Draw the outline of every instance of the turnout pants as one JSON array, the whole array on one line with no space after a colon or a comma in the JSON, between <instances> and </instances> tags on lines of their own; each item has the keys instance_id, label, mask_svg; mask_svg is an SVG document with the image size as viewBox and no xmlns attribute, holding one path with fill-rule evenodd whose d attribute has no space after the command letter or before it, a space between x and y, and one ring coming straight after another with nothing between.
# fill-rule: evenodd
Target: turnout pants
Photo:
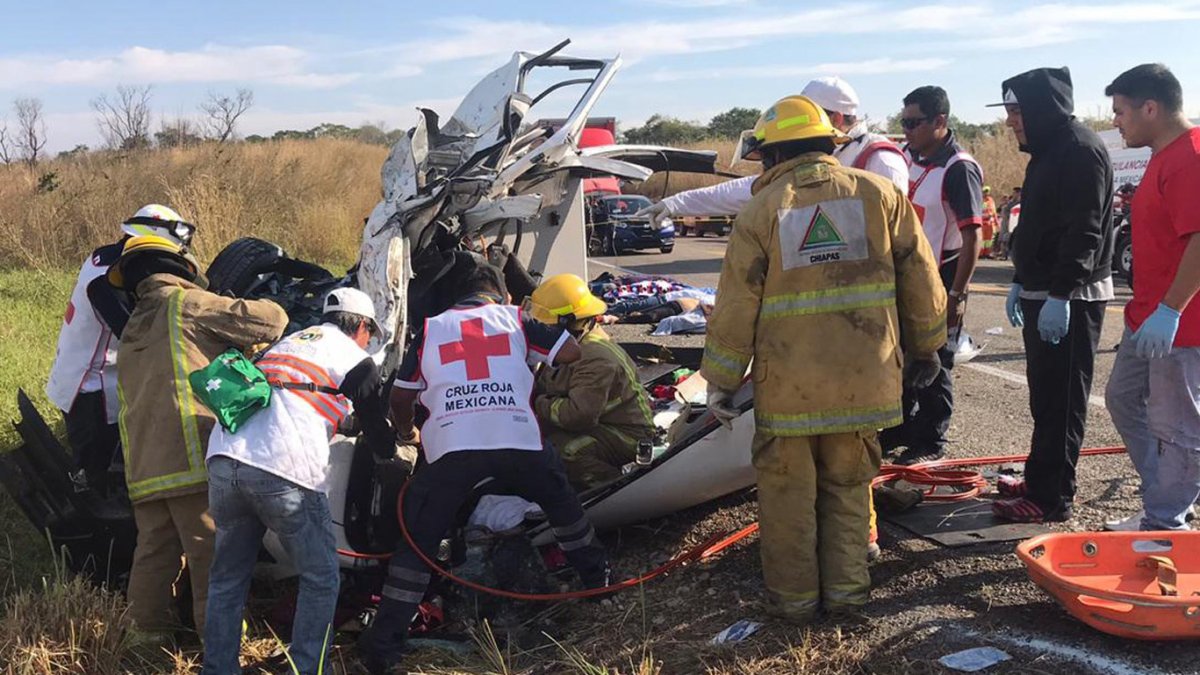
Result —
<instances>
[{"instance_id":1,"label":"turnout pants","mask_svg":"<svg viewBox=\"0 0 1200 675\"><path fill-rule=\"evenodd\" d=\"M132 506L138 533L127 593L130 616L140 630L153 632L174 630L180 627L173 611L174 586L181 571L181 557L186 557L190 578L193 606L193 616L197 632L203 635L209 582L209 574L213 553L215 526L208 512L208 496L206 491L183 496L139 502Z\"/></svg>"},{"instance_id":2,"label":"turnout pants","mask_svg":"<svg viewBox=\"0 0 1200 675\"><path fill-rule=\"evenodd\" d=\"M889 448L903 447L930 452L943 452L947 441L946 437L953 412L953 380L954 352L948 344L937 351L942 368L935 380L926 389L916 390L907 387L903 388L902 405L904 420L901 425L884 430L880 435L881 442ZM947 291L951 288L957 269L958 257L940 265L939 274Z\"/></svg>"},{"instance_id":3,"label":"turnout pants","mask_svg":"<svg viewBox=\"0 0 1200 675\"><path fill-rule=\"evenodd\" d=\"M547 440L559 453L571 486L578 491L601 485L621 476L622 467L636 459L637 441L630 435L614 427L603 425L599 425L586 434L549 427L544 427Z\"/></svg>"},{"instance_id":4,"label":"turnout pants","mask_svg":"<svg viewBox=\"0 0 1200 675\"><path fill-rule=\"evenodd\" d=\"M1024 316L1023 338L1026 354L1031 413L1034 425L1029 454L1025 464L1025 477L1029 498L1048 515L1069 515L1076 491L1076 467L1083 440L1095 358L1106 306L1104 301L1070 300L1070 320L1067 335L1056 345L1041 339L1037 326L1044 300L1021 299Z\"/></svg>"},{"instance_id":5,"label":"turnout pants","mask_svg":"<svg viewBox=\"0 0 1200 675\"><path fill-rule=\"evenodd\" d=\"M870 520L870 481L877 475L881 462L881 450L874 430L804 437L777 437L756 433L752 454L758 482L762 566L767 595L767 612L801 623L810 621L822 605L827 611L861 606L869 600L870 581L864 535Z\"/></svg>"},{"instance_id":6,"label":"turnout pants","mask_svg":"<svg viewBox=\"0 0 1200 675\"><path fill-rule=\"evenodd\" d=\"M438 545L476 485L489 478L495 479L488 491L497 494L514 494L538 504L545 514L566 557L579 574L585 586L594 588L607 585L608 569L607 556L566 477L559 459L551 449L539 451L501 450L458 451L447 454L417 471L409 485L403 501L403 516L411 537L429 559L436 557ZM402 538L390 562L379 609L365 647L375 656L397 656L431 578L430 570Z\"/></svg>"}]
</instances>

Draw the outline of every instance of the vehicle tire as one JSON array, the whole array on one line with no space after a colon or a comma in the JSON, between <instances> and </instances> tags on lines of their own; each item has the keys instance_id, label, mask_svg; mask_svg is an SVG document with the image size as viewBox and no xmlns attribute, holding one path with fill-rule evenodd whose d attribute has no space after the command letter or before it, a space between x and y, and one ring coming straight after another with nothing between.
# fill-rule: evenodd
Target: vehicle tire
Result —
<instances>
[{"instance_id":1,"label":"vehicle tire","mask_svg":"<svg viewBox=\"0 0 1200 675\"><path fill-rule=\"evenodd\" d=\"M1128 236L1122 236L1117 239L1113 259L1113 266L1115 271L1128 279L1131 275L1132 267L1132 239Z\"/></svg>"},{"instance_id":2,"label":"vehicle tire","mask_svg":"<svg viewBox=\"0 0 1200 675\"><path fill-rule=\"evenodd\" d=\"M670 246L665 246L660 248L660 252L664 254L668 254L672 252L674 248L674 244Z\"/></svg>"},{"instance_id":3,"label":"vehicle tire","mask_svg":"<svg viewBox=\"0 0 1200 675\"><path fill-rule=\"evenodd\" d=\"M251 237L244 237L234 241L228 245L216 256L206 272L208 278L210 291L220 294L227 293L238 297L245 292L261 273L266 271L286 256L282 248L267 241Z\"/></svg>"}]
</instances>

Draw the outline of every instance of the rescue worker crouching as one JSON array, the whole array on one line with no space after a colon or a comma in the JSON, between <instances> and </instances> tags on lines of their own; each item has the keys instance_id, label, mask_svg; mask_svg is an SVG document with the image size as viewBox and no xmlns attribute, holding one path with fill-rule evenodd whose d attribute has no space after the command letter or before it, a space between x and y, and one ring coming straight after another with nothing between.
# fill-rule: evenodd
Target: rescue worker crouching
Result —
<instances>
[{"instance_id":1,"label":"rescue worker crouching","mask_svg":"<svg viewBox=\"0 0 1200 675\"><path fill-rule=\"evenodd\" d=\"M546 438L562 458L569 480L577 490L587 489L619 477L623 466L635 461L639 441L654 439L654 425L649 400L637 377L636 366L626 352L612 341L602 329L596 326L596 319L605 313L607 305L592 294L583 280L574 274L561 274L547 280L533 293L527 306L531 316L542 323L566 329L580 344L582 358L563 367L543 369L537 376L534 408Z\"/></svg>"},{"instance_id":2,"label":"rescue worker crouching","mask_svg":"<svg viewBox=\"0 0 1200 675\"><path fill-rule=\"evenodd\" d=\"M205 636L204 673L218 675L241 673L238 661L243 610L256 558L267 529L276 533L299 573L299 590L288 653L297 673L306 675L332 671L328 658L339 587L339 565L328 498L330 439L353 413L370 448L394 449L394 437L388 424L378 366L365 350L370 338L380 333L370 298L355 288L339 288L326 295L320 324L293 333L268 349L256 363L273 388L271 403L232 432L220 427L213 431L208 448L209 502L216 529L216 543L211 572Z\"/></svg>"},{"instance_id":3,"label":"rescue worker crouching","mask_svg":"<svg viewBox=\"0 0 1200 675\"><path fill-rule=\"evenodd\" d=\"M813 620L821 607L834 615L853 614L868 601L870 585L864 533L869 523L869 484L882 462L876 432L901 420L901 381L924 387L941 371L935 354L946 338L946 295L915 210L897 186L867 172L840 166L831 154L839 135L821 109L806 97L794 96L777 101L760 119L753 133L766 171L754 184L755 196L737 217L724 259L715 307L709 323L701 372L709 383L709 409L725 420L738 416L730 401L752 361L756 428L752 454L757 476L762 542L761 551L768 612L800 624ZM909 364L902 368L901 341Z\"/></svg>"},{"instance_id":4,"label":"rescue worker crouching","mask_svg":"<svg viewBox=\"0 0 1200 675\"><path fill-rule=\"evenodd\" d=\"M430 411L419 438L427 464L415 472L402 501L402 514L413 540L427 557L435 557L438 545L476 485L490 478L490 493L515 494L541 506L566 557L589 589L608 586L608 558L566 477L561 461L552 450L545 448L532 408L534 376L528 364L561 365L580 360L580 346L562 329L541 324L506 302L507 294L499 269L482 263L460 281L456 306L426 321L423 331L411 344L399 371L392 395L392 413L402 440L417 439L413 421L416 401ZM389 564L378 613L360 642L365 663L372 673L386 672L399 662L410 625L430 581L430 571L413 549L402 540Z\"/></svg>"},{"instance_id":5,"label":"rescue worker crouching","mask_svg":"<svg viewBox=\"0 0 1200 675\"><path fill-rule=\"evenodd\" d=\"M208 486L204 460L206 444L216 418L194 398L188 375L231 347L243 349L278 338L288 323L287 314L271 301L231 299L207 292L195 261L175 242L153 234L129 238L120 257L107 273L108 281L119 290L133 290L135 305L121 336L118 358L119 427L124 451L126 480L138 533L128 588L129 612L143 640L161 641L178 625L172 613L172 588L180 570L180 558L185 555L190 573L196 631L203 631L214 528L208 509Z\"/></svg>"}]
</instances>

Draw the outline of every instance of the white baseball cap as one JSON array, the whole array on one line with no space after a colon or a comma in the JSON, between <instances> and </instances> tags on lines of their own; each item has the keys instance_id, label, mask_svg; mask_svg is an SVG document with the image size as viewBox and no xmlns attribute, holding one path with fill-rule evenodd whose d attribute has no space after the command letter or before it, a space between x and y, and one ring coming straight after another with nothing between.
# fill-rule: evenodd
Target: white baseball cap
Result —
<instances>
[{"instance_id":1,"label":"white baseball cap","mask_svg":"<svg viewBox=\"0 0 1200 675\"><path fill-rule=\"evenodd\" d=\"M859 104L859 98L856 92L847 82L836 76L829 76L815 79L809 82L802 91L801 95L805 96L827 111L856 116Z\"/></svg>"},{"instance_id":2,"label":"white baseball cap","mask_svg":"<svg viewBox=\"0 0 1200 675\"><path fill-rule=\"evenodd\" d=\"M323 314L338 311L345 312L362 316L369 320L376 335L383 335L375 316L375 307L369 296L356 288L345 287L336 289L326 295L323 305Z\"/></svg>"}]
</instances>

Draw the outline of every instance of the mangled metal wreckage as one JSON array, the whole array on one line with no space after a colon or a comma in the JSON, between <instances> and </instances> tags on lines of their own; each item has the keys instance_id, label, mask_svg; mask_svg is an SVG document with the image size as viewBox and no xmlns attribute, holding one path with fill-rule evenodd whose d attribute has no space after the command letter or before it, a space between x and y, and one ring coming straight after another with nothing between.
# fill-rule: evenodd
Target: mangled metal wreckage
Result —
<instances>
[{"instance_id":1,"label":"mangled metal wreckage","mask_svg":"<svg viewBox=\"0 0 1200 675\"><path fill-rule=\"evenodd\" d=\"M277 246L251 237L235 241L215 258L208 271L211 291L280 301L297 329L318 319L322 295L341 285L357 285L372 297L386 335L374 346L386 372L393 373L410 327L450 306L444 284L484 252L495 253L502 244L511 259L505 272L518 274L514 287L567 271L587 278L587 229L584 223L583 180L603 175L641 182L657 171L715 172L716 153L651 146L611 145L579 149L579 141L591 110L620 67L620 59L575 58L560 53L566 42L542 54L519 53L475 86L444 125L432 110L421 109L417 125L393 147L382 169L382 198L365 223L359 264L341 279L316 266L290 258ZM26 443L0 460L0 479L33 524L69 550L73 566L103 580L118 581L130 565L135 531L124 495L75 492L69 479L70 457L22 392L18 429ZM670 442L648 466L635 466L618 480L582 495L595 526L604 529L665 515L747 487L754 481L747 450L753 430L752 413L737 418L731 431L721 427L698 406L675 413ZM399 535L395 506L408 466L378 468L358 439L337 437L332 445L330 501L342 567L350 572L379 566L373 555L392 551ZM652 344L623 345L639 360L643 383L652 386L679 366L698 367L700 350L693 348L667 353ZM586 87L563 124L555 130L530 122L529 115L547 95L566 87ZM285 550L269 535L259 565L262 573L279 577L291 573ZM532 72L560 68L581 76L559 80L534 96L526 90ZM538 544L550 540L544 526L530 532ZM747 412L752 405L748 386L737 398Z\"/></svg>"}]
</instances>

